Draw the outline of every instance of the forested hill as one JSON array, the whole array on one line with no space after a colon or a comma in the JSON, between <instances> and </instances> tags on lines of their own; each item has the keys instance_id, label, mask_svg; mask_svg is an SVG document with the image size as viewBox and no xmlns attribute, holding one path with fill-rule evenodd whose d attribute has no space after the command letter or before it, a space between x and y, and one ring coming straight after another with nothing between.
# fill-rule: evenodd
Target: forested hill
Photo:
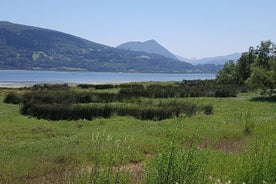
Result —
<instances>
[{"instance_id":1,"label":"forested hill","mask_svg":"<svg viewBox=\"0 0 276 184\"><path fill-rule=\"evenodd\" d=\"M29 26L10 23L11 22L0 22L0 69L26 69L49 70L78 70L95 71L99 72L103 71L118 72L178 72L185 73L216 72L222 67L218 66L205 65L207 67L199 66L194 66L191 64L174 60L160 55L143 52L138 52L118 49L93 42L71 35L56 31Z\"/></svg>"},{"instance_id":2,"label":"forested hill","mask_svg":"<svg viewBox=\"0 0 276 184\"><path fill-rule=\"evenodd\" d=\"M141 51L149 53L153 53L161 55L166 57L171 58L175 60L179 60L178 58L167 49L158 43L157 41L153 40L149 40L144 42L135 41L124 43L118 46L117 47L117 48L122 49L136 51Z\"/></svg>"}]
</instances>

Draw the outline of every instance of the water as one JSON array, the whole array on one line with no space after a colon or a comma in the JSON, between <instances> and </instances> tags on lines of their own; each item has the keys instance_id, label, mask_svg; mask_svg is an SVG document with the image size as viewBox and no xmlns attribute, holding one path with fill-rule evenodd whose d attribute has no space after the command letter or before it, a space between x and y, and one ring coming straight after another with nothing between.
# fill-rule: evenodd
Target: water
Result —
<instances>
[{"instance_id":1,"label":"water","mask_svg":"<svg viewBox=\"0 0 276 184\"><path fill-rule=\"evenodd\" d=\"M9 87L28 86L36 84L49 83L62 83L77 84L82 83L93 84L114 83L131 82L154 81L172 81L193 80L200 79L198 80L210 79L214 79L216 74L174 74L152 73L125 73L103 72L68 72L46 71L37 71L15 70L0 70L0 87Z\"/></svg>"}]
</instances>

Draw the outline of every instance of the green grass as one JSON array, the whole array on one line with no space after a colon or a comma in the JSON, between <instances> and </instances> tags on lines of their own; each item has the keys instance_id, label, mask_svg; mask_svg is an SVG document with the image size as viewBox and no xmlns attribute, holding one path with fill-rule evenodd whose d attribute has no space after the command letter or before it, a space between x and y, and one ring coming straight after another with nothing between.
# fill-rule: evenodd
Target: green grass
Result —
<instances>
[{"instance_id":1,"label":"green grass","mask_svg":"<svg viewBox=\"0 0 276 184\"><path fill-rule=\"evenodd\" d=\"M0 89L0 183L47 183L59 183L73 181L73 183L81 183L81 181L91 181L91 173L85 174L81 171L91 171L87 168L94 168L98 163L98 171L106 171L99 175L96 181L105 181L109 172L111 177L110 182L117 180L123 183L139 183L147 182L145 172L154 170L155 166L165 164L157 161L160 153L169 153L168 146L173 141L176 148L176 160L181 161L181 154L189 150L189 145L193 142L194 156L198 156L199 164L203 163L199 158L207 158L202 167L207 175L225 182L229 180L239 182L246 179L239 168L249 168L254 173L261 173L260 168L250 165L252 157L257 150L265 150L265 154L258 155L259 161L255 165L259 164L260 160L266 160L275 153L276 131L276 103L269 102L251 101L257 94L251 93L243 94L235 98L185 98L177 99L179 101L186 101L203 104L213 104L214 112L211 116L199 113L191 117L180 117L168 119L161 121L144 121L129 117L121 117L115 116L108 119L99 118L91 121L84 120L72 121L54 121L40 120L20 115L20 105L3 104L4 95L10 90ZM268 164L263 176L275 183L274 177L268 175L272 166ZM150 100L157 104L160 99L141 99L145 101ZM249 121L250 133L244 133ZM259 149L256 150L256 140L258 140ZM164 99L162 101L171 101L176 99ZM95 135L101 135L98 140ZM270 163L275 165L275 159ZM254 174L248 176L253 178ZM261 181L257 177L256 181Z\"/></svg>"}]
</instances>

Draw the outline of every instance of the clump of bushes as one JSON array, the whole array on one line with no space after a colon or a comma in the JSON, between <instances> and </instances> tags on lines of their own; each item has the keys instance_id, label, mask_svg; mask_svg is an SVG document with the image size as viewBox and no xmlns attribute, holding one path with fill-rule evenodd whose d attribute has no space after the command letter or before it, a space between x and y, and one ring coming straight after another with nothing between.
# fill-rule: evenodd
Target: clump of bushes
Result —
<instances>
[{"instance_id":1,"label":"clump of bushes","mask_svg":"<svg viewBox=\"0 0 276 184\"><path fill-rule=\"evenodd\" d=\"M35 90L37 91L33 91L23 94L23 99L25 102L39 104L51 104L55 103L60 104L67 104L86 103L104 103L108 102L119 101L119 99L117 95L112 93L101 93L77 92L70 90Z\"/></svg>"},{"instance_id":2,"label":"clump of bushes","mask_svg":"<svg viewBox=\"0 0 276 184\"><path fill-rule=\"evenodd\" d=\"M24 104L22 108L21 109L21 113L24 115L31 115L29 116L35 117L39 119L56 120L73 120L84 119L91 120L96 117L102 117L107 118L111 116L112 114L111 108L107 105L98 104L89 106L85 105L78 105L58 104Z\"/></svg>"},{"instance_id":3,"label":"clump of bushes","mask_svg":"<svg viewBox=\"0 0 276 184\"><path fill-rule=\"evenodd\" d=\"M182 149L177 147L176 143L171 142L168 148L160 151L160 152L152 162L152 163L148 164L146 176L146 183L151 183L155 184L164 183L186 183L190 184L209 183L208 179L206 170L205 172L206 160L206 156L200 154L192 145L187 149Z\"/></svg>"},{"instance_id":4,"label":"clump of bushes","mask_svg":"<svg viewBox=\"0 0 276 184\"><path fill-rule=\"evenodd\" d=\"M147 120L161 120L169 118L176 116L180 116L182 114L187 116L191 116L195 114L203 109L207 108L207 105L202 107L198 105L190 103L177 103L153 105L144 105L122 104L102 104L95 103L86 105L80 104L75 105L69 104L34 104L26 103L22 105L21 114L28 115L34 117L51 120L72 120L83 119L92 120L93 118L100 117L106 118L110 117L114 115L127 116L132 116L138 119ZM207 114L209 114L203 111L202 111Z\"/></svg>"},{"instance_id":5,"label":"clump of bushes","mask_svg":"<svg viewBox=\"0 0 276 184\"><path fill-rule=\"evenodd\" d=\"M67 84L37 84L33 86L28 88L28 89L35 90L66 90L70 89L70 86Z\"/></svg>"},{"instance_id":6,"label":"clump of bushes","mask_svg":"<svg viewBox=\"0 0 276 184\"><path fill-rule=\"evenodd\" d=\"M3 103L14 104L20 104L22 101L23 100L21 95L18 94L14 92L9 92L11 93L8 93L5 97L3 101L5 102Z\"/></svg>"},{"instance_id":7,"label":"clump of bushes","mask_svg":"<svg viewBox=\"0 0 276 184\"><path fill-rule=\"evenodd\" d=\"M147 120L161 120L182 115L191 116L201 111L207 115L214 113L212 105L200 105L192 103L172 101L170 102L155 104L151 101L144 101L139 97L158 98L168 98L188 96L212 95L210 91L206 94L202 93L202 88L209 90L208 86L214 85L214 81L207 81L203 82L199 81L189 82L184 81L179 83L161 84L156 84L144 85L140 83L123 84L119 85L120 89L120 93L113 93L82 90L75 90L67 85L39 85L35 86L19 98L14 94L7 95L6 100L7 102L22 103L21 113L29 116L51 120L69 120L86 119L90 120L96 117L102 117L107 118L114 115L125 116L132 116L138 119ZM93 85L94 88L101 89L116 87L112 85ZM92 85L81 85L83 88L92 87Z\"/></svg>"},{"instance_id":8,"label":"clump of bushes","mask_svg":"<svg viewBox=\"0 0 276 184\"><path fill-rule=\"evenodd\" d=\"M235 85L222 85L218 84L215 80L198 80L196 81L184 81L171 84L164 85L160 84L153 84L146 86L141 85L143 84L130 85L126 85L120 89L119 95L126 97L137 97L160 98L170 98L193 97L235 97L241 91L243 87Z\"/></svg>"},{"instance_id":9,"label":"clump of bushes","mask_svg":"<svg viewBox=\"0 0 276 184\"><path fill-rule=\"evenodd\" d=\"M110 89L118 87L117 85L109 84L79 84L78 87L84 89L94 88L95 89Z\"/></svg>"}]
</instances>

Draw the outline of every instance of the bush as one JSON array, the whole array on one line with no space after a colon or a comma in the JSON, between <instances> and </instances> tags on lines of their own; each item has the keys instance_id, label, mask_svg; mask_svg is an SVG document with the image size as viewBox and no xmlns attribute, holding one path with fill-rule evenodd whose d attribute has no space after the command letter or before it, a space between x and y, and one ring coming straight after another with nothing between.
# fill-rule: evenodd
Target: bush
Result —
<instances>
[{"instance_id":1,"label":"bush","mask_svg":"<svg viewBox=\"0 0 276 184\"><path fill-rule=\"evenodd\" d=\"M197 184L202 183L208 183L207 175L205 171L206 158L200 155L196 149L194 149L192 145L187 150L183 149L177 148L177 145L172 141L170 145L166 150L161 151L154 160L153 162L148 165L148 171L146 177L146 183L158 184L177 183Z\"/></svg>"},{"instance_id":2,"label":"bush","mask_svg":"<svg viewBox=\"0 0 276 184\"><path fill-rule=\"evenodd\" d=\"M20 104L22 101L22 96L18 94L15 93L15 92L11 92L7 94L3 101L4 103L13 104Z\"/></svg>"},{"instance_id":3,"label":"bush","mask_svg":"<svg viewBox=\"0 0 276 184\"><path fill-rule=\"evenodd\" d=\"M84 105L62 104L38 104L24 103L21 109L21 113L24 115L29 115L34 117L46 119L51 120L69 120L86 119L90 120L96 117L108 118L113 115L128 116L132 116L138 119L147 120L161 120L169 118L176 116L177 117L183 114L187 116L191 116L204 109L213 108L210 106L200 106L195 104L187 103L178 103L174 102L172 103L165 103L157 105L149 104L145 105L119 104L96 104L98 103Z\"/></svg>"},{"instance_id":4,"label":"bush","mask_svg":"<svg viewBox=\"0 0 276 184\"><path fill-rule=\"evenodd\" d=\"M140 96L154 98L165 98L178 97L182 95L189 96L206 95L201 91L202 86L214 85L214 82L209 81L203 82L195 81L197 82L192 82L176 83L167 85L153 84L146 86L139 84L128 84L120 85L121 89L119 94L111 93L106 92L102 93L82 91L74 91L70 89L65 90L60 88L67 86L62 86L55 90L45 89L37 89L26 93L23 96L23 104L20 112L25 115L29 115L34 117L52 120L60 120L64 119L69 120L86 119L90 120L96 117L102 117L107 118L113 115L128 116L132 116L139 119L160 120L182 115L190 116L194 115L200 111L202 111L206 114L212 114L213 110L212 105L202 106L196 104L184 102L175 102L177 101L156 104L150 103L143 103L136 100L135 103L125 103L132 99L136 99ZM112 105L110 102L124 102L124 104L117 103ZM107 85L99 85L101 89L109 86ZM81 85L85 88L91 86ZM213 94L208 91L208 95ZM194 87L199 85L199 88Z\"/></svg>"},{"instance_id":5,"label":"bush","mask_svg":"<svg viewBox=\"0 0 276 184\"><path fill-rule=\"evenodd\" d=\"M243 86L231 85L223 85L217 84L216 80L207 80L203 81L199 80L192 81L184 81L166 85L158 84L152 84L147 86L139 85L129 85L131 86L125 85L120 90L119 95L126 97L138 97L159 98L168 98L191 97L236 97L240 90L245 90Z\"/></svg>"},{"instance_id":6,"label":"bush","mask_svg":"<svg viewBox=\"0 0 276 184\"><path fill-rule=\"evenodd\" d=\"M204 114L208 115L213 114L213 106L209 104L210 105L203 106L202 109Z\"/></svg>"},{"instance_id":7,"label":"bush","mask_svg":"<svg viewBox=\"0 0 276 184\"><path fill-rule=\"evenodd\" d=\"M90 88L99 89L109 89L117 87L116 85L110 84L96 84L98 85L90 84L79 84L78 87L81 88L86 89Z\"/></svg>"}]
</instances>

